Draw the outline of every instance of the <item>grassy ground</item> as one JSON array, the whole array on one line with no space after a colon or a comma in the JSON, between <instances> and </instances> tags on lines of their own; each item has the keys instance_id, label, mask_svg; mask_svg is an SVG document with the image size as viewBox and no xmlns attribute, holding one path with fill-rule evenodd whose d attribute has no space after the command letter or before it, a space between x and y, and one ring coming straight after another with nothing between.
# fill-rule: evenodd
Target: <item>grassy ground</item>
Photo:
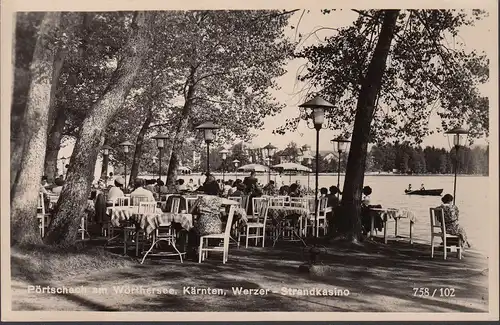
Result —
<instances>
[{"instance_id":1,"label":"grassy ground","mask_svg":"<svg viewBox=\"0 0 500 325\"><path fill-rule=\"evenodd\" d=\"M387 245L377 242L369 241L360 246L355 246L337 243L333 244L320 256L320 264L329 265L329 272L323 276L300 273L297 269L304 259L301 246L297 243L280 243L275 247L239 249L231 245L229 262L223 265L219 254L213 253L203 264L187 260L182 264L176 259L149 259L144 266L129 260L100 252L85 256L77 268L71 264L83 258L60 254L61 261L50 269L46 261L20 271L27 259L13 254L13 265L12 300L13 310L162 311L322 311L339 312L343 311L374 312L486 312L488 308L488 278L487 257L467 251L462 261L451 255L445 262L439 254L431 261L429 245L419 244L410 245L403 241L390 241ZM29 285L78 287L82 286L87 290L83 293L62 295L29 293L26 289ZM350 291L348 296L304 296L283 294L283 288L346 290ZM223 295L194 295L183 293L183 287L218 288L223 290ZM268 294L256 296L233 294L233 286L248 289L269 289ZM126 290L141 287L145 290L175 290L173 294L130 293ZM429 296L414 296L414 288L429 288ZM54 277L54 271L66 266L75 271L64 272L65 276ZM439 288L451 288L455 297L440 296ZM45 278L35 273L46 268ZM100 292L93 292L92 288L101 288ZM100 259L108 262L91 262ZM55 253L51 259L57 260ZM85 273L79 275L77 269Z\"/></svg>"}]
</instances>

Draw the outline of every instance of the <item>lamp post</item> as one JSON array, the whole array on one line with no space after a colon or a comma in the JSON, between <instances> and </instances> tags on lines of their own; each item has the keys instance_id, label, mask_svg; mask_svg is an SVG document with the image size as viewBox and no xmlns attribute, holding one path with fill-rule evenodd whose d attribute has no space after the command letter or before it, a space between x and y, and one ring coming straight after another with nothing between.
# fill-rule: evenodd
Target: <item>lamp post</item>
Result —
<instances>
[{"instance_id":1,"label":"lamp post","mask_svg":"<svg viewBox=\"0 0 500 325\"><path fill-rule=\"evenodd\" d=\"M305 156L307 157L304 157L304 161L307 166L308 168L311 162L311 158L309 156ZM310 189L310 172L309 170L307 174L308 176L308 192Z\"/></svg>"},{"instance_id":2,"label":"lamp post","mask_svg":"<svg viewBox=\"0 0 500 325\"><path fill-rule=\"evenodd\" d=\"M103 161L105 177L106 185L107 187L108 177L108 172L109 154L109 150L110 150L114 149L108 145L105 145L101 148L103 152Z\"/></svg>"},{"instance_id":3,"label":"lamp post","mask_svg":"<svg viewBox=\"0 0 500 325\"><path fill-rule=\"evenodd\" d=\"M159 176L159 180L161 180L162 172L162 153L163 149L165 146L165 141L169 138L167 135L163 134L158 134L152 138L156 140L157 147L159 151L158 162L159 160L159 172L158 170ZM160 194L161 187L158 183L158 197L161 201Z\"/></svg>"},{"instance_id":4,"label":"lamp post","mask_svg":"<svg viewBox=\"0 0 500 325\"><path fill-rule=\"evenodd\" d=\"M267 157L268 165L268 183L270 183L271 177L271 162L272 158L274 155L277 148L270 143L262 148L264 149Z\"/></svg>"},{"instance_id":5,"label":"lamp post","mask_svg":"<svg viewBox=\"0 0 500 325\"><path fill-rule=\"evenodd\" d=\"M456 127L444 133L448 135L448 139L453 138L453 143L455 150L454 176L453 202L453 204L455 204L456 198L456 183L458 167L458 151L460 147L465 145L465 143L468 133L468 131L460 127Z\"/></svg>"},{"instance_id":6,"label":"lamp post","mask_svg":"<svg viewBox=\"0 0 500 325\"><path fill-rule=\"evenodd\" d=\"M232 161L233 164L235 168L236 173L235 177L237 180L238 174L238 166L240 162L240 161L236 159Z\"/></svg>"},{"instance_id":7,"label":"lamp post","mask_svg":"<svg viewBox=\"0 0 500 325\"><path fill-rule=\"evenodd\" d=\"M319 162L319 147L320 131L323 125L325 117L325 111L334 107L333 105L322 98L318 96L298 106L306 110L306 116L311 119L314 125L314 129L316 129L316 159L315 178L315 219L313 231L316 238L318 233L317 226L317 221L319 204L318 199L318 194L319 172L318 168ZM311 256L312 263L315 259L315 256Z\"/></svg>"},{"instance_id":8,"label":"lamp post","mask_svg":"<svg viewBox=\"0 0 500 325\"><path fill-rule=\"evenodd\" d=\"M215 135L215 131L220 128L220 127L212 122L205 122L196 127L197 130L200 130L204 132L204 138L205 142L207 145L207 176L210 172L210 168L209 155L210 151L209 146L210 148L210 144L214 139Z\"/></svg>"},{"instance_id":9,"label":"lamp post","mask_svg":"<svg viewBox=\"0 0 500 325\"><path fill-rule=\"evenodd\" d=\"M62 173L64 179L65 177L65 172L66 160L67 158L63 156L64 157L59 158L60 162L61 160L62 166ZM56 175L56 177L60 176L58 175L60 174Z\"/></svg>"},{"instance_id":10,"label":"lamp post","mask_svg":"<svg viewBox=\"0 0 500 325\"><path fill-rule=\"evenodd\" d=\"M224 149L220 151L220 153L222 157L223 162L222 166L223 178L223 183L225 180L225 167L227 156L227 154L230 152L226 149Z\"/></svg>"},{"instance_id":11,"label":"lamp post","mask_svg":"<svg viewBox=\"0 0 500 325\"><path fill-rule=\"evenodd\" d=\"M341 158L341 154L345 151L350 140L347 139L340 136L336 138L331 140L331 141L334 145L334 150L336 150L338 154L338 176L337 187L340 192L340 176Z\"/></svg>"},{"instance_id":12,"label":"lamp post","mask_svg":"<svg viewBox=\"0 0 500 325\"><path fill-rule=\"evenodd\" d=\"M127 186L127 155L129 151L129 148L134 145L132 143L128 141L125 141L119 144L119 146L123 148L122 149L125 155L124 160L124 176L125 182L124 187L126 190Z\"/></svg>"}]
</instances>

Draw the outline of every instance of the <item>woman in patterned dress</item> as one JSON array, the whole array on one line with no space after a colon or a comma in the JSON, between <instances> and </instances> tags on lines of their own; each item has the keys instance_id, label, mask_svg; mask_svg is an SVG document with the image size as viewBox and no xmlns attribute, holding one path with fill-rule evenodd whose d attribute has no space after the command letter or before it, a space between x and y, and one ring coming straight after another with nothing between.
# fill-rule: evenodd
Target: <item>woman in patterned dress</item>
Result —
<instances>
[{"instance_id":1,"label":"woman in patterned dress","mask_svg":"<svg viewBox=\"0 0 500 325\"><path fill-rule=\"evenodd\" d=\"M460 237L462 241L462 245L470 248L471 246L467 239L466 233L463 227L459 226L459 221L458 223L459 215L459 210L457 206L453 204L453 196L449 194L445 194L441 199L442 203L438 208L443 210L446 233Z\"/></svg>"}]
</instances>

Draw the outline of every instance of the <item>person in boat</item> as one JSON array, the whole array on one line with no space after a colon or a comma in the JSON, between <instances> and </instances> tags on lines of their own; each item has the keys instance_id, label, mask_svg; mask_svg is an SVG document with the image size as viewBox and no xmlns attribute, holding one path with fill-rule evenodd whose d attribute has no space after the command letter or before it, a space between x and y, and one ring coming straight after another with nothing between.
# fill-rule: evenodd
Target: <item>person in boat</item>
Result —
<instances>
[{"instance_id":1,"label":"person in boat","mask_svg":"<svg viewBox=\"0 0 500 325\"><path fill-rule=\"evenodd\" d=\"M410 192L412 190L412 186L410 183L408 186L408 190L406 191Z\"/></svg>"},{"instance_id":2,"label":"person in boat","mask_svg":"<svg viewBox=\"0 0 500 325\"><path fill-rule=\"evenodd\" d=\"M457 206L453 202L453 196L449 194L445 194L441 199L442 203L438 208L442 209L444 216L445 226L447 234L455 235L460 237L462 241L462 246L470 248L471 246L468 241L466 233L464 228L459 225L459 210Z\"/></svg>"},{"instance_id":3,"label":"person in boat","mask_svg":"<svg viewBox=\"0 0 500 325\"><path fill-rule=\"evenodd\" d=\"M420 190L422 191L425 190L424 184L421 184Z\"/></svg>"}]
</instances>

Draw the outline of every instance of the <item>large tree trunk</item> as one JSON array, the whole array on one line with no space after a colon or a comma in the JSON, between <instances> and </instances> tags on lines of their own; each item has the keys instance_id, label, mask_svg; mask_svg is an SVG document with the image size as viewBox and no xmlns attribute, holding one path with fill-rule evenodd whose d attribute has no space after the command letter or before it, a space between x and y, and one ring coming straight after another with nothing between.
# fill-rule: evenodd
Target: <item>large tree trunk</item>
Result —
<instances>
[{"instance_id":1,"label":"large tree trunk","mask_svg":"<svg viewBox=\"0 0 500 325\"><path fill-rule=\"evenodd\" d=\"M22 122L23 136L20 169L14 182L11 203L11 245L25 245L42 243L37 224L36 213L40 188L40 180L42 175L47 136L48 119L50 102L50 91L52 82L54 55L50 45L52 35L60 25L60 13L56 12L46 13L41 25L30 69L32 74L26 111Z\"/></svg>"},{"instance_id":2,"label":"large tree trunk","mask_svg":"<svg viewBox=\"0 0 500 325\"><path fill-rule=\"evenodd\" d=\"M49 132L47 142L47 147L44 166L45 174L49 183L53 183L57 175L57 160L63 136L63 132L68 116L67 106L57 105L56 97L61 71L68 53L66 48L58 50L55 58L51 91L49 115ZM87 14L81 13L67 13L70 22L68 26L65 26L65 32L73 38L74 30L79 26L83 29L87 28L88 22ZM82 43L86 44L86 40L82 40ZM84 59L81 53L77 54ZM70 19L74 17L76 19Z\"/></svg>"},{"instance_id":3,"label":"large tree trunk","mask_svg":"<svg viewBox=\"0 0 500 325\"><path fill-rule=\"evenodd\" d=\"M137 136L135 150L131 169L130 174L129 183L131 186L135 186L134 182L137 177L139 172L141 159L143 154L143 149L144 139L146 134L153 119L153 102L151 101L147 104L149 105L147 115L145 120Z\"/></svg>"},{"instance_id":4,"label":"large tree trunk","mask_svg":"<svg viewBox=\"0 0 500 325\"><path fill-rule=\"evenodd\" d=\"M172 148L170 151L170 156L166 159L169 163L168 164L167 180L165 185L170 189L174 187L177 176L178 160L178 156L173 154L176 153L181 152L184 142L185 134L189 124L189 120L192 109L192 104L193 98L195 94L195 83L194 81L195 69L192 67L190 75L188 78L188 89L185 98L185 102L182 110L174 137L172 141ZM172 164L172 167L169 166Z\"/></svg>"},{"instance_id":5,"label":"large tree trunk","mask_svg":"<svg viewBox=\"0 0 500 325\"><path fill-rule=\"evenodd\" d=\"M66 121L67 116L63 110L60 110L55 117L55 121L50 130L49 135L47 140L47 144L44 168L48 183L53 183L57 176L57 170L58 154L61 147L61 143L63 135L63 131Z\"/></svg>"},{"instance_id":6,"label":"large tree trunk","mask_svg":"<svg viewBox=\"0 0 500 325\"><path fill-rule=\"evenodd\" d=\"M24 137L22 125L24 116L26 110L31 81L30 65L32 61L37 39L37 32L43 19L43 13L40 17L26 16L30 14L19 14L16 16L17 24L16 22L15 45L15 62L14 79L11 112L11 127L10 160L11 164L10 169L10 188L12 193L17 174L21 166L21 162ZM22 28L19 20L29 19L32 24L28 30Z\"/></svg>"},{"instance_id":7,"label":"large tree trunk","mask_svg":"<svg viewBox=\"0 0 500 325\"><path fill-rule=\"evenodd\" d=\"M399 10L385 10L382 27L374 53L368 68L367 73L362 83L356 111L354 126L345 179L343 190L341 207L342 219L347 222L340 224L340 232L347 233L352 241L358 241L361 231L361 200L370 130L377 96L381 85L383 76L390 47L393 37Z\"/></svg>"},{"instance_id":8,"label":"large tree trunk","mask_svg":"<svg viewBox=\"0 0 500 325\"><path fill-rule=\"evenodd\" d=\"M96 162L105 130L113 116L121 107L129 91L149 47L150 39L150 29L153 18L153 13L137 12L134 16L131 35L124 48L122 59L118 63L117 67L105 92L91 108L81 127L72 155L66 179L66 183L63 189L45 239L45 243L60 246L71 246L75 244L81 216L83 215L94 174Z\"/></svg>"}]
</instances>

